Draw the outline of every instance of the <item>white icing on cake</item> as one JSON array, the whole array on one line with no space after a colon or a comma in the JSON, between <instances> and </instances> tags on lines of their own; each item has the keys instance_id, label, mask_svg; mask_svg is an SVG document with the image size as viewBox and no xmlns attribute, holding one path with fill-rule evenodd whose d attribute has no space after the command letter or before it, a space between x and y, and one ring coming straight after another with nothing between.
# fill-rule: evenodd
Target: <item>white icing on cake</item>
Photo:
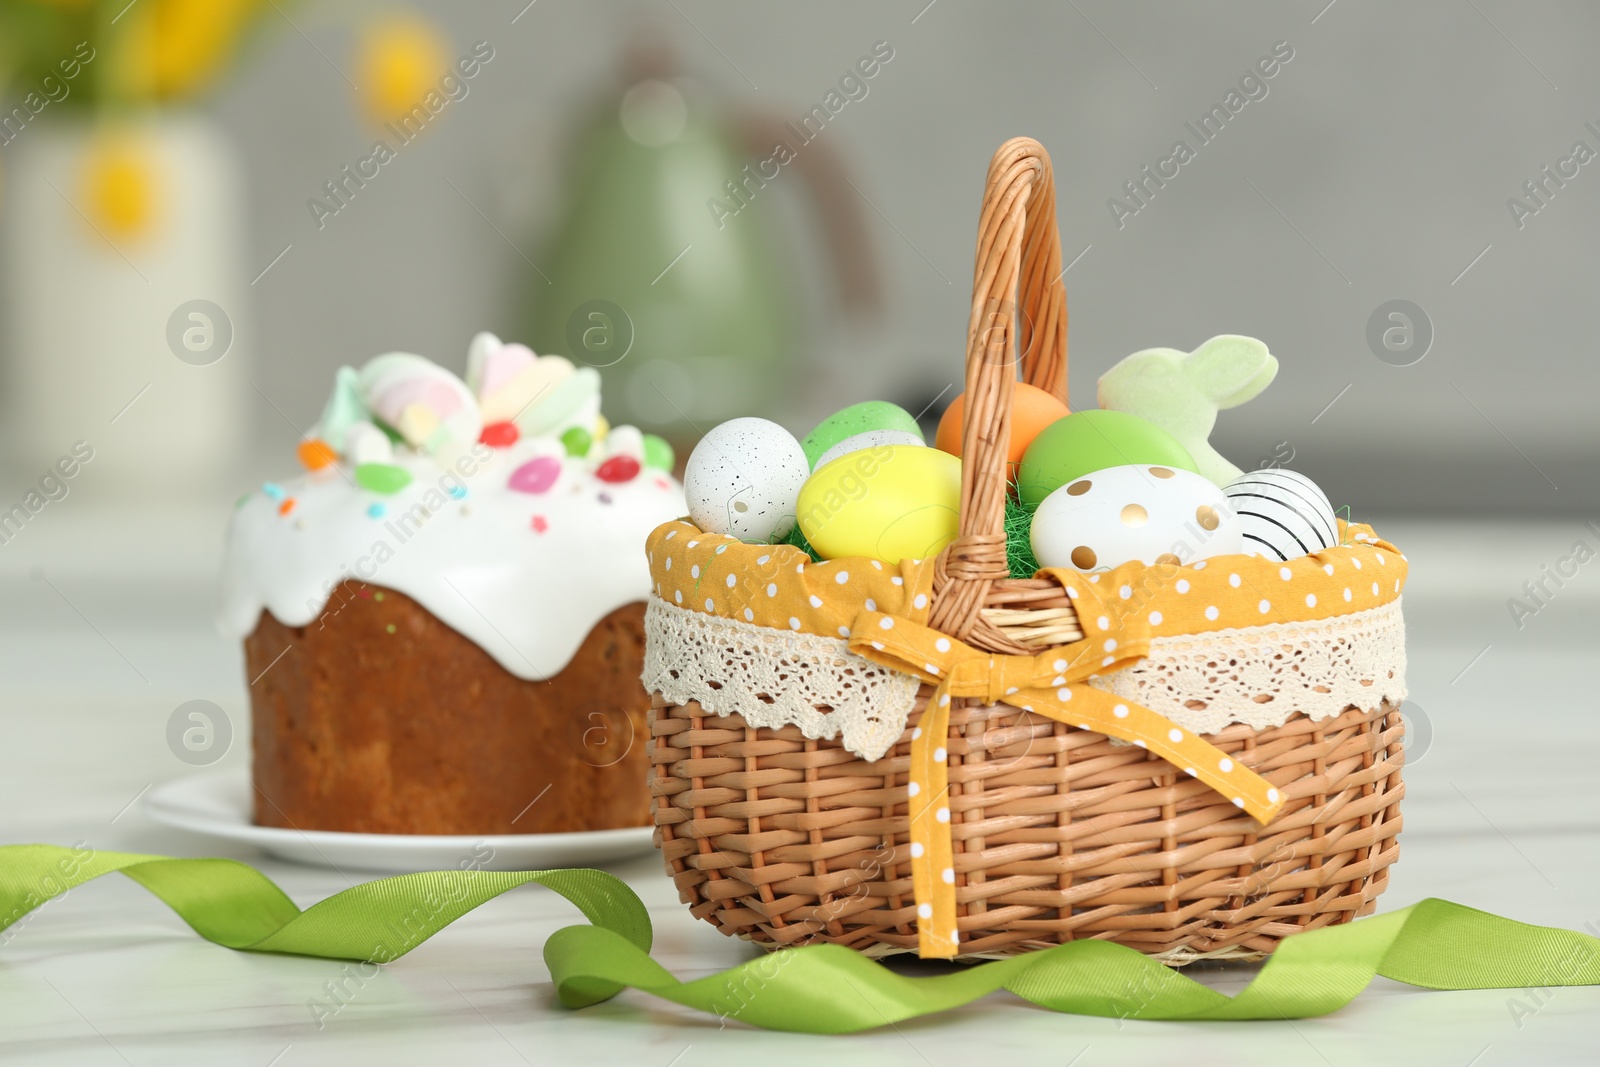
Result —
<instances>
[{"instance_id":1,"label":"white icing on cake","mask_svg":"<svg viewBox=\"0 0 1600 1067\"><path fill-rule=\"evenodd\" d=\"M523 679L549 678L566 666L596 622L623 605L644 600L652 587L643 545L651 529L687 511L681 486L666 472L643 466L623 480L602 464L621 455L624 475L639 456L640 434L620 426L583 456L569 456L560 441L550 436L524 437L507 447L434 439L430 455L396 444L387 465L410 474L410 484L390 494L358 485L357 465L347 459L278 483L269 483L242 500L232 521L225 558L219 628L239 640L254 631L263 609L287 626L308 626L321 615L334 588L346 578L404 593L494 657L506 670ZM522 477L512 489L512 474L534 459L551 483L541 491L525 491L547 479Z\"/></svg>"}]
</instances>

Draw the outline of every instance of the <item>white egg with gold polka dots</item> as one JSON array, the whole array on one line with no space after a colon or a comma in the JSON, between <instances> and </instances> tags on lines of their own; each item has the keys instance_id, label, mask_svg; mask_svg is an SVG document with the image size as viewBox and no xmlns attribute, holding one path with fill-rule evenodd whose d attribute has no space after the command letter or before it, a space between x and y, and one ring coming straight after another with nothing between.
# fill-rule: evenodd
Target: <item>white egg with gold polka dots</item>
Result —
<instances>
[{"instance_id":1,"label":"white egg with gold polka dots","mask_svg":"<svg viewBox=\"0 0 1600 1067\"><path fill-rule=\"evenodd\" d=\"M1186 564L1196 560L1244 552L1242 529L1223 491L1207 478L1195 473L1171 467L1138 464L1101 469L1057 488L1039 504L1031 522L1030 541L1041 568L1070 568L1085 572L1107 569L1129 562Z\"/></svg>"}]
</instances>

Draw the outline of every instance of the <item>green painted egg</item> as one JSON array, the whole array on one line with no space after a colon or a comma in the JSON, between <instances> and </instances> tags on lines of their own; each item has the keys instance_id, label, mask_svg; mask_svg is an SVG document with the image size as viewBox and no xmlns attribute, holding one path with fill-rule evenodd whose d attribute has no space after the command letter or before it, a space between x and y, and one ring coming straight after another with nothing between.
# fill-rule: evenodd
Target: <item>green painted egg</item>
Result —
<instances>
[{"instance_id":1,"label":"green painted egg","mask_svg":"<svg viewBox=\"0 0 1600 1067\"><path fill-rule=\"evenodd\" d=\"M920 441L925 440L916 420L904 409L895 404L884 401L868 401L849 406L824 419L801 443L809 465L815 468L820 457L845 439L870 430L891 430L912 433Z\"/></svg>"},{"instance_id":2,"label":"green painted egg","mask_svg":"<svg viewBox=\"0 0 1600 1067\"><path fill-rule=\"evenodd\" d=\"M1017 485L1020 498L1027 505L1036 506L1058 488L1097 470L1137 464L1167 466L1198 473L1196 464L1187 449L1167 431L1146 420L1119 411L1094 409L1070 414L1055 421L1037 435L1024 454L1017 473Z\"/></svg>"}]
</instances>

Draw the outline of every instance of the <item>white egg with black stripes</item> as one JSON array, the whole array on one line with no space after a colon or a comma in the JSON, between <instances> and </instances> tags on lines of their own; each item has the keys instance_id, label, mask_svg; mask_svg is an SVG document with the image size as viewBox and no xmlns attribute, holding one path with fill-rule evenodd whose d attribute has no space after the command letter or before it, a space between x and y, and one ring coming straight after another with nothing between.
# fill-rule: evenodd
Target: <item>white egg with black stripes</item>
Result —
<instances>
[{"instance_id":1,"label":"white egg with black stripes","mask_svg":"<svg viewBox=\"0 0 1600 1067\"><path fill-rule=\"evenodd\" d=\"M1284 561L1314 553L1339 544L1338 525L1333 507L1325 493L1309 478L1297 472L1280 468L1270 468L1247 472L1228 484L1224 489L1243 529L1244 551L1249 554Z\"/></svg>"}]
</instances>

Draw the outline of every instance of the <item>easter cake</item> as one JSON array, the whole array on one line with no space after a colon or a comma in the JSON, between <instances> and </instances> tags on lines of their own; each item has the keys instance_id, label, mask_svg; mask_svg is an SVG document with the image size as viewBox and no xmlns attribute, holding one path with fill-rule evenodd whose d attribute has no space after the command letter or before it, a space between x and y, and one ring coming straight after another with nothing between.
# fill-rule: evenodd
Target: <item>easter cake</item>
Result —
<instances>
[{"instance_id":1,"label":"easter cake","mask_svg":"<svg viewBox=\"0 0 1600 1067\"><path fill-rule=\"evenodd\" d=\"M1406 657L1400 605L1407 560L1371 528L1339 514L1309 476L1276 468L1242 472L1208 443L1219 411L1250 401L1274 380L1279 361L1259 339L1223 334L1192 350L1143 349L1103 371L1096 408L1067 406L1065 301L1050 160L1036 141L1018 137L994 155L980 223L964 385L928 444L907 412L879 400L851 405L797 439L776 422L745 417L711 428L690 456L683 480L689 515L650 534L644 682L652 692L650 761L657 844L685 904L720 930L772 947L827 940L876 955L913 950L928 958L1003 956L1086 938L1114 940L1177 965L1201 958L1261 958L1286 935L1371 913L1398 853Z\"/></svg>"},{"instance_id":2,"label":"easter cake","mask_svg":"<svg viewBox=\"0 0 1600 1067\"><path fill-rule=\"evenodd\" d=\"M238 502L227 542L220 626L243 643L251 697L255 822L267 826L377 833L471 834L579 831L642 825L648 821L644 776L643 603L650 577L637 549L650 529L686 510L668 445L629 426L609 427L601 415L598 374L484 333L472 341L465 380L419 356L395 352L340 371L318 426L299 446L300 476L264 485Z\"/></svg>"}]
</instances>

